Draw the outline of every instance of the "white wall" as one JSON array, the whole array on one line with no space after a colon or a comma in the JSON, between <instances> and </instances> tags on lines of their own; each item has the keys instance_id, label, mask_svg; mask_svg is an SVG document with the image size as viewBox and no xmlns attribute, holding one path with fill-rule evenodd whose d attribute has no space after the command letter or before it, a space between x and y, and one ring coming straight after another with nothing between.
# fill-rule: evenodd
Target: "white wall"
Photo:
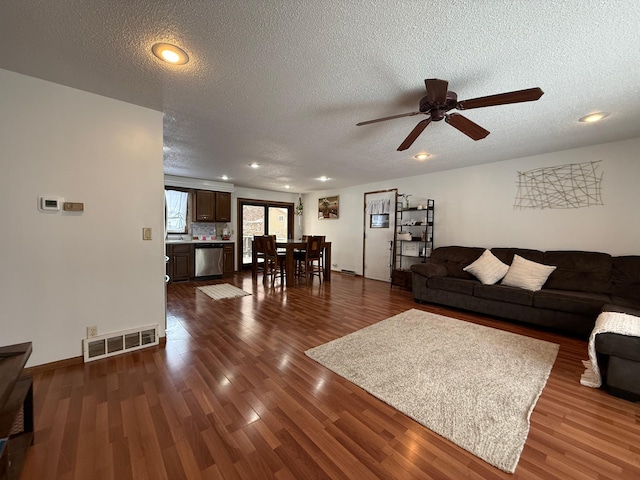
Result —
<instances>
[{"instance_id":1,"label":"white wall","mask_svg":"<svg viewBox=\"0 0 640 480\"><path fill-rule=\"evenodd\" d=\"M86 326L96 325L100 334L148 324L160 324L160 335L164 336L165 314L164 288L162 113L10 72L0 69L0 145L1 157L0 194L2 233L2 257L0 273L0 346L32 340L33 353L28 365L32 366L81 355ZM37 198L41 195L61 196L65 201L84 202L84 213L44 213L37 210ZM142 241L142 227L153 228L153 241Z\"/></svg>"},{"instance_id":2,"label":"white wall","mask_svg":"<svg viewBox=\"0 0 640 480\"><path fill-rule=\"evenodd\" d=\"M403 178L338 190L329 190L305 194L304 234L326 235L332 243L332 262L336 270L347 269L362 273L363 204L364 192L398 187L399 193L409 193L412 207L430 198L435 199L435 246L457 245L486 247L507 246L545 250L578 250L599 251L617 255L640 255L640 158L640 139L629 140L523 158L408 178ZM602 196L604 205L572 209L515 209L514 204L517 188L517 172L546 167L599 160L602 174ZM340 195L340 218L336 220L318 220L316 212L318 199L330 195Z\"/></svg>"}]
</instances>

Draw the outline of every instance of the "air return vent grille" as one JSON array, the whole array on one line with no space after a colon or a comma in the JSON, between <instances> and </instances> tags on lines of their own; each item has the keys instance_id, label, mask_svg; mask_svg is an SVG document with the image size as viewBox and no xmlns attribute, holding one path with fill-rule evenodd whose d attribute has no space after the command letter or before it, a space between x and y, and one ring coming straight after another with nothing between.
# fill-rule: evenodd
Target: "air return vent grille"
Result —
<instances>
[{"instance_id":1,"label":"air return vent grille","mask_svg":"<svg viewBox=\"0 0 640 480\"><path fill-rule=\"evenodd\" d=\"M112 356L144 348L155 345L158 345L159 341L157 332L158 326L157 324L94 337L83 339L84 361L87 362Z\"/></svg>"}]
</instances>

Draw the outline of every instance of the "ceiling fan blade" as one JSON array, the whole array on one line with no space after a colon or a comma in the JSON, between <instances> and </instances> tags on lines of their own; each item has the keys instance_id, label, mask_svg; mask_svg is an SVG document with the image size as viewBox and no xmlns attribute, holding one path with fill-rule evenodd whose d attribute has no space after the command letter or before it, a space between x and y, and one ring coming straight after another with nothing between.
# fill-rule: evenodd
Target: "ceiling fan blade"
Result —
<instances>
[{"instance_id":1,"label":"ceiling fan blade","mask_svg":"<svg viewBox=\"0 0 640 480\"><path fill-rule=\"evenodd\" d=\"M445 116L445 121L452 126L476 141L485 138L490 132L467 118L460 114L454 113Z\"/></svg>"},{"instance_id":2,"label":"ceiling fan blade","mask_svg":"<svg viewBox=\"0 0 640 480\"><path fill-rule=\"evenodd\" d=\"M431 122L431 118L427 118L427 119L420 121L397 149L398 151L402 151L408 149L429 124Z\"/></svg>"},{"instance_id":3,"label":"ceiling fan blade","mask_svg":"<svg viewBox=\"0 0 640 480\"><path fill-rule=\"evenodd\" d=\"M367 121L364 121L356 124L356 126L361 126L379 122L398 118L417 115L425 112L415 111L417 112L412 112L401 114L385 117Z\"/></svg>"},{"instance_id":4,"label":"ceiling fan blade","mask_svg":"<svg viewBox=\"0 0 640 480\"><path fill-rule=\"evenodd\" d=\"M461 101L457 103L456 108L461 110L516 103L534 101L538 100L544 93L539 87L527 89L493 95L466 100Z\"/></svg>"},{"instance_id":5,"label":"ceiling fan blade","mask_svg":"<svg viewBox=\"0 0 640 480\"><path fill-rule=\"evenodd\" d=\"M427 97L429 101L434 104L444 104L446 101L446 97L448 89L448 82L444 80L436 79L425 79L425 84L427 92Z\"/></svg>"}]
</instances>

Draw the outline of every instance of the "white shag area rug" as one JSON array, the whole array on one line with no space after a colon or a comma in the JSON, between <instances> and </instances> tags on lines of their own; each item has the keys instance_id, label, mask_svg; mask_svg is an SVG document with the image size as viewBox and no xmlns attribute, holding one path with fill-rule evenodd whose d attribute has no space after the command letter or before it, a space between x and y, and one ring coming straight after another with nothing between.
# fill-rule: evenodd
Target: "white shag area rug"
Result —
<instances>
[{"instance_id":1,"label":"white shag area rug","mask_svg":"<svg viewBox=\"0 0 640 480\"><path fill-rule=\"evenodd\" d=\"M197 287L197 289L201 291L213 299L216 300L246 296L251 295L251 294L241 289L229 284L220 284L205 286Z\"/></svg>"},{"instance_id":2,"label":"white shag area rug","mask_svg":"<svg viewBox=\"0 0 640 480\"><path fill-rule=\"evenodd\" d=\"M547 342L418 310L412 309L305 352L311 358L437 433L501 470L514 473L529 431L529 418L545 385L559 349L557 344Z\"/></svg>"}]
</instances>

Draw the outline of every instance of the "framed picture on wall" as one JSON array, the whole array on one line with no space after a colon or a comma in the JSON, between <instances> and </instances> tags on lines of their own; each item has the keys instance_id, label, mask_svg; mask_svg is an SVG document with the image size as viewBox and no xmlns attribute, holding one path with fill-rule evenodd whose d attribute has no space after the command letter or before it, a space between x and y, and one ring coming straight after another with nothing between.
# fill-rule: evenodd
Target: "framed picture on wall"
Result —
<instances>
[{"instance_id":1,"label":"framed picture on wall","mask_svg":"<svg viewBox=\"0 0 640 480\"><path fill-rule=\"evenodd\" d=\"M339 196L332 196L318 199L318 219L339 219Z\"/></svg>"}]
</instances>

